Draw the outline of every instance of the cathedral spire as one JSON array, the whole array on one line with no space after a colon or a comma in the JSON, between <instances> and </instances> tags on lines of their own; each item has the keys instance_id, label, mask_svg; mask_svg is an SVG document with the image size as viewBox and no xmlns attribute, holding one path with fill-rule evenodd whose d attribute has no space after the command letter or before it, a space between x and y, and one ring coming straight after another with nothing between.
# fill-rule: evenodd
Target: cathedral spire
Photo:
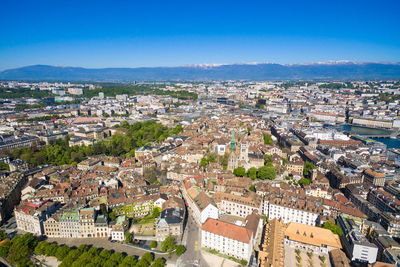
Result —
<instances>
[{"instance_id":1,"label":"cathedral spire","mask_svg":"<svg viewBox=\"0 0 400 267\"><path fill-rule=\"evenodd\" d=\"M236 151L236 145L234 132L234 128L233 127L232 133L232 137L230 143L230 151L232 152Z\"/></svg>"}]
</instances>

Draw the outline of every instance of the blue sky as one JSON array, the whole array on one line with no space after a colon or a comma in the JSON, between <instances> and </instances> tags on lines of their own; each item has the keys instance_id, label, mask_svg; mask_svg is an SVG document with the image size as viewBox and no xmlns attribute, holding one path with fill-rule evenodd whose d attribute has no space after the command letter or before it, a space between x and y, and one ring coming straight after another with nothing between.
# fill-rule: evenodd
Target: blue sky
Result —
<instances>
[{"instance_id":1,"label":"blue sky","mask_svg":"<svg viewBox=\"0 0 400 267\"><path fill-rule=\"evenodd\" d=\"M43 0L0 0L0 70L34 64L92 67L98 68L104 67L171 66L210 63L272 62L285 64L333 60L384 61L400 62L400 1L339 0L297 1L227 1L189 0L137 1Z\"/></svg>"}]
</instances>

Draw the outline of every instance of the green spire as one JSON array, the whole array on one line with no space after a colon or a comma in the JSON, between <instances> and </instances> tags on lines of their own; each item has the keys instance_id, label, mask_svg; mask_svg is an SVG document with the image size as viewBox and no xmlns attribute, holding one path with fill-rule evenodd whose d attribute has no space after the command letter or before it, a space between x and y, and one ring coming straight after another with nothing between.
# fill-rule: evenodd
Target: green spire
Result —
<instances>
[{"instance_id":1,"label":"green spire","mask_svg":"<svg viewBox=\"0 0 400 267\"><path fill-rule=\"evenodd\" d=\"M235 141L234 128L232 132L232 137L230 143L230 151L232 152L236 151L236 143Z\"/></svg>"}]
</instances>

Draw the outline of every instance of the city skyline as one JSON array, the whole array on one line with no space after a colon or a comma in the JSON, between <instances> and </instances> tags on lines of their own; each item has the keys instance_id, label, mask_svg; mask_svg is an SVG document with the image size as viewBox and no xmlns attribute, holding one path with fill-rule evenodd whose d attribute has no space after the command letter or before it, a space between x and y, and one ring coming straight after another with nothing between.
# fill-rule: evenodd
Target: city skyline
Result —
<instances>
[{"instance_id":1,"label":"city skyline","mask_svg":"<svg viewBox=\"0 0 400 267\"><path fill-rule=\"evenodd\" d=\"M181 1L140 3L136 1L130 3L86 2L53 3L48 1L34 2L24 1L17 4L10 1L3 4L7 12L0 18L0 22L5 25L0 40L0 70L38 64L65 66L76 66L90 68L127 67L183 66L197 64L224 64L258 62L265 63L293 64L307 62L324 62L332 60L340 60L384 62L400 62L400 53L398 46L400 38L396 30L400 25L395 16L400 4L396 1L385 1L385 6L375 1L339 1L334 4L312 1L275 3L255 1L246 5L236 1L212 3L207 1L200 4Z\"/></svg>"}]
</instances>

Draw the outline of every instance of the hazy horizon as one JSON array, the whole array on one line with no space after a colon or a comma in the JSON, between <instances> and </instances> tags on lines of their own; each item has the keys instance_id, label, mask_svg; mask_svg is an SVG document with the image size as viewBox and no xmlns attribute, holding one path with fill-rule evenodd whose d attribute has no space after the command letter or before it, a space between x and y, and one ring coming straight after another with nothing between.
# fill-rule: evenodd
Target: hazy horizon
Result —
<instances>
[{"instance_id":1,"label":"hazy horizon","mask_svg":"<svg viewBox=\"0 0 400 267\"><path fill-rule=\"evenodd\" d=\"M279 2L273 1L203 1L199 2L179 0L169 1L80 1L74 0L66 2L45 0L41 1L20 1L2 1L2 9L7 10L0 18L2 29L0 41L0 70L39 64L43 65L74 66L89 68L118 67L130 67L181 66L197 64L225 64L255 62L269 62L284 64L338 60L385 62L400 62L400 42L398 13L400 1L364 1L358 0L329 2L312 0L300 1L288 0Z\"/></svg>"}]
</instances>

